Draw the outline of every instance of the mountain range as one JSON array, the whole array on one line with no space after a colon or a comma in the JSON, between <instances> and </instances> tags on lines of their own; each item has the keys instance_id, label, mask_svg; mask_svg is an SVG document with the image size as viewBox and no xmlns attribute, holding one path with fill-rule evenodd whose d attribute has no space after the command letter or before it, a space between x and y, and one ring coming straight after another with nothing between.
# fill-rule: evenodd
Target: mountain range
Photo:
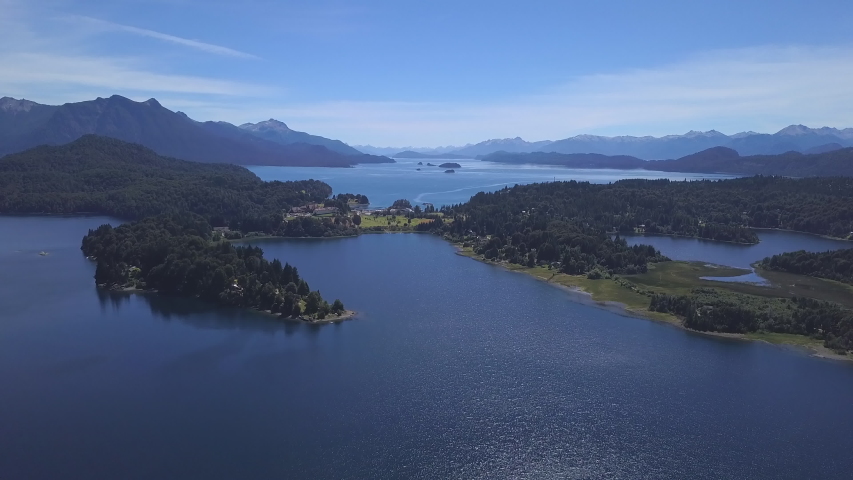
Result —
<instances>
[{"instance_id":1,"label":"mountain range","mask_svg":"<svg viewBox=\"0 0 853 480\"><path fill-rule=\"evenodd\" d=\"M164 107L154 98L139 103L115 94L111 97L54 106L6 97L0 98L0 155L22 151L35 146L65 144L87 134L97 134L143 145L162 155L202 162L256 165L347 167L361 163L392 163L391 155L401 158L475 158L500 152L517 153L595 154L611 156L628 156L643 160L676 159L715 147L726 147L743 156L782 154L788 152L811 154L825 153L853 146L853 128L839 129L827 127L811 128L801 125L792 125L772 134L749 132L727 135L714 130L656 137L580 135L556 141L527 142L521 138L494 139L460 147L448 146L436 148L391 148L348 145L340 141L293 130L284 123L274 119L237 126L226 122L196 121L181 112L172 111Z\"/></svg>"},{"instance_id":2,"label":"mountain range","mask_svg":"<svg viewBox=\"0 0 853 480\"><path fill-rule=\"evenodd\" d=\"M412 151L404 151L393 155L392 154L392 158L413 159L465 159L472 158L469 156L449 153L439 154L428 154Z\"/></svg>"},{"instance_id":3,"label":"mountain range","mask_svg":"<svg viewBox=\"0 0 853 480\"><path fill-rule=\"evenodd\" d=\"M627 155L646 160L674 159L715 147L727 147L743 155L771 155L794 151L804 153L818 153L853 146L853 128L837 129L828 127L812 128L801 125L792 125L772 134L763 134L749 131L731 135L726 135L714 130L704 132L692 131L682 135L669 135L661 137L643 136L618 136L612 137L589 135L580 135L556 141L527 142L521 138L494 139L462 147L441 147L437 149L420 148L388 149L368 146L362 147L362 151L392 155L404 149L427 155L450 155L472 158L497 152L522 153L543 152L548 153L583 154L592 153L606 155Z\"/></svg>"},{"instance_id":4,"label":"mountain range","mask_svg":"<svg viewBox=\"0 0 853 480\"><path fill-rule=\"evenodd\" d=\"M573 154L536 152L526 153L499 152L479 157L483 160L500 163L557 165L572 168L642 169L655 171L693 173L717 173L743 175L777 175L795 177L822 176L853 176L853 148L845 148L819 153L807 154L791 151L782 154L741 156L736 150L726 147L714 147L673 160L644 160L636 157L623 155L610 156L599 154Z\"/></svg>"},{"instance_id":5,"label":"mountain range","mask_svg":"<svg viewBox=\"0 0 853 480\"><path fill-rule=\"evenodd\" d=\"M198 122L179 112L174 112L164 107L154 98L139 103L119 95L106 98L54 106L6 97L0 98L0 155L18 152L40 145L56 145L68 143L87 134L97 134L143 145L162 155L200 162L254 165L348 167L360 163L393 163L391 158L364 154L338 141L291 130L283 123L273 120L239 127L226 122Z\"/></svg>"}]
</instances>

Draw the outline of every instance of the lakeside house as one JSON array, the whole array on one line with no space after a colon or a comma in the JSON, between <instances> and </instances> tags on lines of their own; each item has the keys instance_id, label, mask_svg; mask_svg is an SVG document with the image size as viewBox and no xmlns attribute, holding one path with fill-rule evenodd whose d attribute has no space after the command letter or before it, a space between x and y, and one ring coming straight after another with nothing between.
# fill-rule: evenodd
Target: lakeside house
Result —
<instances>
[{"instance_id":1,"label":"lakeside house","mask_svg":"<svg viewBox=\"0 0 853 480\"><path fill-rule=\"evenodd\" d=\"M317 210L323 208L323 204L313 203L309 203L305 205L297 207L292 207L288 213L292 215L298 216L303 215L309 215L313 213Z\"/></svg>"},{"instance_id":2,"label":"lakeside house","mask_svg":"<svg viewBox=\"0 0 853 480\"><path fill-rule=\"evenodd\" d=\"M406 215L410 213L414 213L413 209L409 208L404 208L402 209L390 209L389 208L388 213L392 215Z\"/></svg>"},{"instance_id":3,"label":"lakeside house","mask_svg":"<svg viewBox=\"0 0 853 480\"><path fill-rule=\"evenodd\" d=\"M224 233L230 232L230 228L226 226L222 226L224 227L213 227L213 231L215 232Z\"/></svg>"},{"instance_id":4,"label":"lakeside house","mask_svg":"<svg viewBox=\"0 0 853 480\"><path fill-rule=\"evenodd\" d=\"M321 208L317 208L313 210L313 215L318 216L332 214L337 214L339 210L337 207L325 207Z\"/></svg>"}]
</instances>

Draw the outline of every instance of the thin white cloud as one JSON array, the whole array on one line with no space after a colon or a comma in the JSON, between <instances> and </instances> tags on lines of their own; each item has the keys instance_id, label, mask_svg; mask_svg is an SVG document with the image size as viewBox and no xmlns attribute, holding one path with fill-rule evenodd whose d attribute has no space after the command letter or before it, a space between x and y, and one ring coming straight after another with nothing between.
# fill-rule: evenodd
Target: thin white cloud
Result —
<instances>
[{"instance_id":1,"label":"thin white cloud","mask_svg":"<svg viewBox=\"0 0 853 480\"><path fill-rule=\"evenodd\" d=\"M0 16L0 66L0 95L23 97L40 102L53 104L91 99L95 97L116 94L137 98L175 94L212 102L228 103L227 98L271 97L281 94L282 89L227 79L163 71L162 55L138 56L93 54L86 47L86 38L93 32L62 28L41 18L55 18L47 11L34 9L33 5L15 0L0 0L4 14ZM67 16L59 26L67 26Z\"/></svg>"},{"instance_id":2,"label":"thin white cloud","mask_svg":"<svg viewBox=\"0 0 853 480\"><path fill-rule=\"evenodd\" d=\"M10 53L0 52L0 64L15 67L0 69L0 92L27 92L33 99L41 98L38 92L53 90L54 94L58 92L72 92L77 89L100 89L103 94L141 92L150 94L169 93L180 93L196 95L231 96L244 97L274 95L275 91L267 87L198 76L165 74L148 71L143 62L125 59L79 55L64 55L40 52L36 53ZM66 101L78 101L84 99L72 94Z\"/></svg>"},{"instance_id":3,"label":"thin white cloud","mask_svg":"<svg viewBox=\"0 0 853 480\"><path fill-rule=\"evenodd\" d=\"M248 59L260 59L255 55L247 53L226 47L158 32L157 31L111 22L87 16L74 15L69 18L82 21L109 31L118 31L160 40L206 52L212 54L224 56Z\"/></svg>"}]
</instances>

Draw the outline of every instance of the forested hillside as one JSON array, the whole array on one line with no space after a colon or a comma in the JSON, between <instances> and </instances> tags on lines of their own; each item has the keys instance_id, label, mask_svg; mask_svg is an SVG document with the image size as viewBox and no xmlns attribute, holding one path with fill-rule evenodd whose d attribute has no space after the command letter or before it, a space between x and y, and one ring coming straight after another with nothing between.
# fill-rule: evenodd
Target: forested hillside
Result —
<instances>
[{"instance_id":1,"label":"forested hillside","mask_svg":"<svg viewBox=\"0 0 853 480\"><path fill-rule=\"evenodd\" d=\"M421 229L437 229L460 241L470 241L477 252L492 258L528 265L540 262L560 262L560 268L567 273L586 273L598 266L613 272L643 271L647 261L656 261L660 256L652 249L636 250L610 236L617 234L669 234L743 243L753 243L759 241L751 227L787 229L843 237L853 230L853 178L822 178L795 180L776 177L754 177L720 181L674 182L666 180L626 180L607 185L572 182L544 183L508 188L492 193L478 193L467 203L445 209L445 215L454 217L453 223L422 224Z\"/></svg>"},{"instance_id":2,"label":"forested hillside","mask_svg":"<svg viewBox=\"0 0 853 480\"><path fill-rule=\"evenodd\" d=\"M332 193L331 187L323 182L312 180L289 182L264 182L244 167L227 164L206 164L163 157L142 146L104 137L89 135L67 145L39 147L0 159L0 213L48 213L52 214L91 213L105 214L131 220L164 213L192 212L203 216L215 226L230 226L233 230L275 232L283 228L282 211L311 202L325 202ZM310 218L300 223L300 233L309 236L322 236L329 233L347 234L351 228Z\"/></svg>"},{"instance_id":3,"label":"forested hillside","mask_svg":"<svg viewBox=\"0 0 853 480\"><path fill-rule=\"evenodd\" d=\"M82 253L97 260L95 279L97 284L106 287L149 289L168 294L196 297L225 306L250 307L280 313L287 318L305 315L323 319L330 314L341 314L344 306L338 299L330 306L318 292L311 292L308 285L295 268L278 260L269 261L263 258L263 250L249 246L236 246L226 241L213 242L212 229L203 217L186 213L153 217L114 228L107 224L89 232L82 242Z\"/></svg>"},{"instance_id":4,"label":"forested hillside","mask_svg":"<svg viewBox=\"0 0 853 480\"><path fill-rule=\"evenodd\" d=\"M853 249L841 250L817 253L800 251L785 253L766 258L760 263L761 267L766 269L829 279L853 285Z\"/></svg>"}]
</instances>

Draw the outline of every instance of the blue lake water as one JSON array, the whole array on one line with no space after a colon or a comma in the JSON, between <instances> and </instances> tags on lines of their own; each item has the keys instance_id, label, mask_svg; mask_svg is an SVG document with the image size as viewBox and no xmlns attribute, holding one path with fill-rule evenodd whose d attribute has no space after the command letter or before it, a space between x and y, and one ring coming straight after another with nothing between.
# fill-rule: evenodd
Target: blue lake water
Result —
<instances>
[{"instance_id":1,"label":"blue lake water","mask_svg":"<svg viewBox=\"0 0 853 480\"><path fill-rule=\"evenodd\" d=\"M313 179L321 180L331 185L336 193L360 193L368 196L373 207L385 207L402 198L418 203L429 202L437 206L464 203L477 192L498 190L506 186L558 180L562 181L573 180L595 183L606 183L629 178L643 178L652 179L667 178L675 180L713 178L733 178L727 175L662 172L639 170L594 170L535 165L513 165L473 160L447 160L462 165L454 174L444 173L445 169L425 166L428 162L438 165L446 160L423 160L424 166L418 166L420 160L398 159L396 164L359 165L350 169L340 169L301 167L247 167L265 181Z\"/></svg>"},{"instance_id":2,"label":"blue lake water","mask_svg":"<svg viewBox=\"0 0 853 480\"><path fill-rule=\"evenodd\" d=\"M631 245L640 244L652 245L673 260L697 261L752 270L751 264L770 256L786 252L801 250L816 252L853 248L853 242L833 239L802 233L767 230L755 230L761 242L754 245L746 245L690 238L653 235L637 235L623 236ZM753 272L739 277L708 277L708 279L723 281L731 281L760 284L768 284L764 278Z\"/></svg>"},{"instance_id":3,"label":"blue lake water","mask_svg":"<svg viewBox=\"0 0 853 480\"><path fill-rule=\"evenodd\" d=\"M174 479L295 478L613 478L767 478L851 478L853 441L853 365L818 359L788 348L707 337L580 303L567 293L532 278L458 256L447 242L430 235L374 235L348 239L256 241L268 256L295 263L312 287L362 313L357 319L334 326L289 325L247 311L215 309L189 300L98 292L93 283L94 265L81 256L78 243L86 231L110 219L0 217L0 386L0 478Z\"/></svg>"}]
</instances>

